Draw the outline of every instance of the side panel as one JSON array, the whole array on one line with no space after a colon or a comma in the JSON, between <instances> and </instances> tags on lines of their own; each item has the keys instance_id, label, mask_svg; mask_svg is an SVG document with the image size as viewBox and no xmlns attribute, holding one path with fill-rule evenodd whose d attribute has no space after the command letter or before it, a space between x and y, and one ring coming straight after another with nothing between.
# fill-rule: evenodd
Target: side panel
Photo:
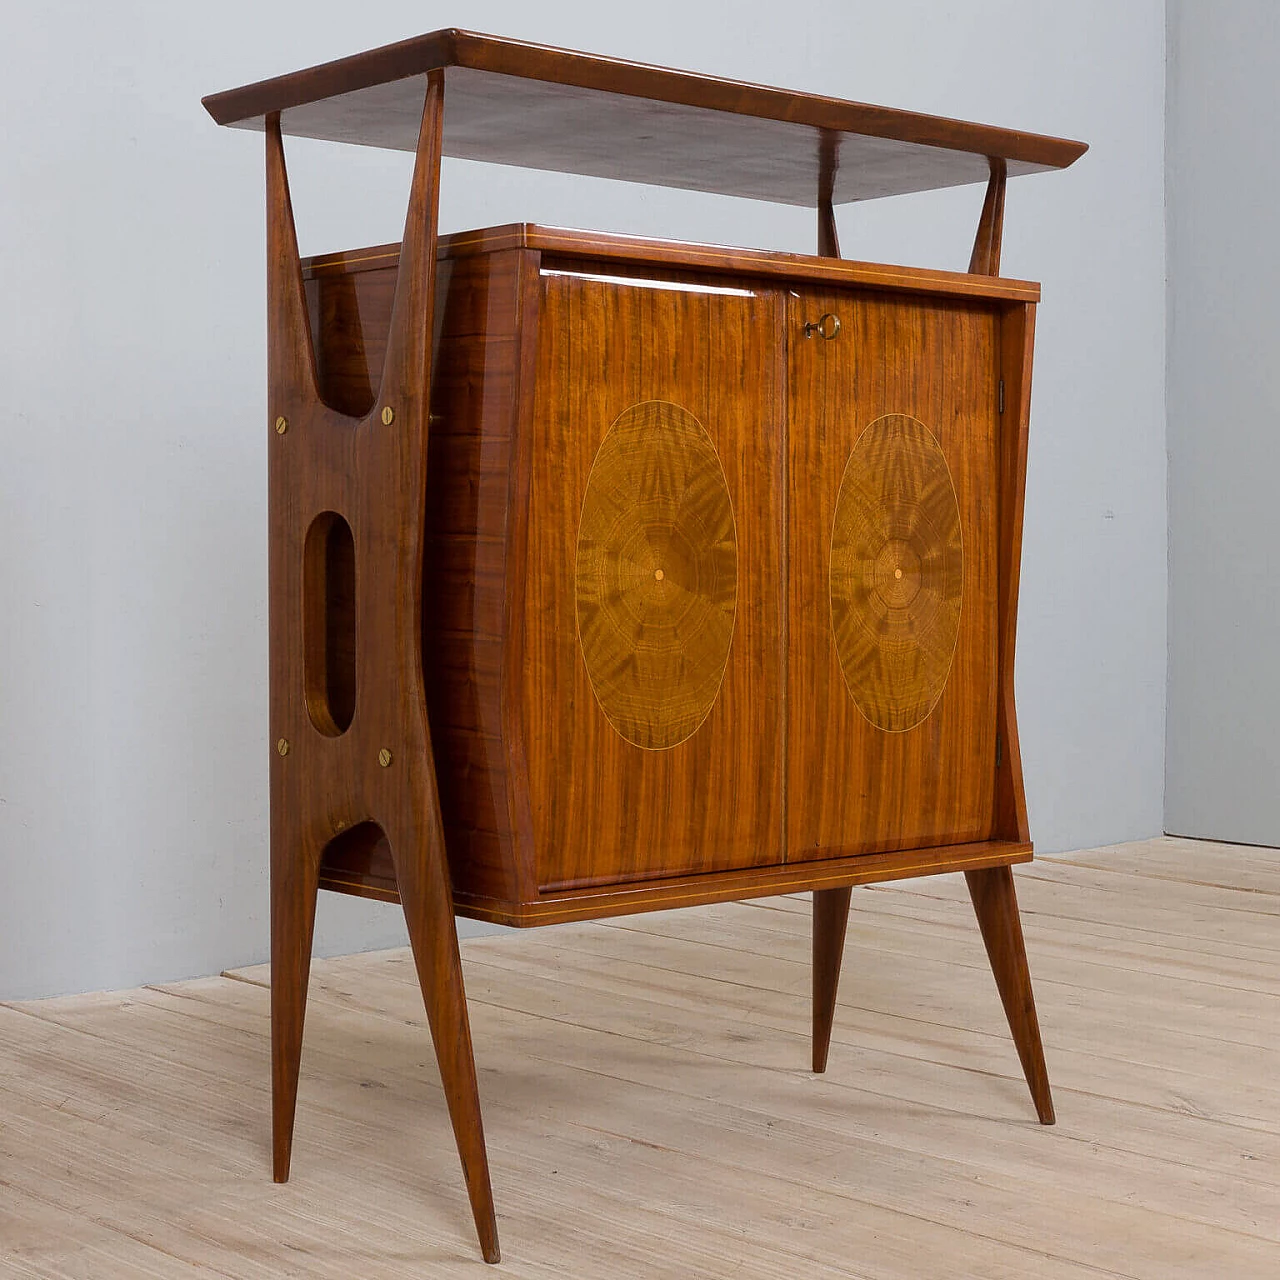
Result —
<instances>
[{"instance_id":1,"label":"side panel","mask_svg":"<svg viewBox=\"0 0 1280 1280\"><path fill-rule=\"evenodd\" d=\"M547 890L772 864L782 860L784 658L783 562L785 526L780 294L747 281L690 275L631 277L616 268L544 264L530 476L523 629L523 718L534 850L539 886Z\"/></svg>"},{"instance_id":2,"label":"side panel","mask_svg":"<svg viewBox=\"0 0 1280 1280\"><path fill-rule=\"evenodd\" d=\"M1030 841L1015 704L1014 670L1028 441L1030 399L1036 308L1034 304L1008 306L1002 313L1000 330L1001 376L1006 388L999 440L1000 502L999 564L1000 586L998 610L999 678L997 730L999 735L992 838L1026 842Z\"/></svg>"},{"instance_id":3,"label":"side panel","mask_svg":"<svg viewBox=\"0 0 1280 1280\"><path fill-rule=\"evenodd\" d=\"M990 305L857 292L805 289L790 296L787 328L790 378L789 443L792 484L789 525L788 861L986 840L991 833L996 752L998 467L997 462L998 315ZM828 314L840 320L835 337L804 336L804 326Z\"/></svg>"},{"instance_id":4,"label":"side panel","mask_svg":"<svg viewBox=\"0 0 1280 1280\"><path fill-rule=\"evenodd\" d=\"M423 632L424 681L451 876L457 891L512 902L522 899L510 823L509 777L502 718L503 645L505 641L509 479L517 415L521 263L526 254L514 251L440 259L437 289L424 553ZM316 268L307 284L321 394L331 406L352 414L369 411L385 348L398 257L390 253ZM395 890L385 843L370 847L355 837L331 859L349 879L391 897Z\"/></svg>"},{"instance_id":5,"label":"side panel","mask_svg":"<svg viewBox=\"0 0 1280 1280\"><path fill-rule=\"evenodd\" d=\"M451 873L457 890L508 900L520 897L510 828L509 775L502 716L503 651L506 638L506 586L510 482L518 393L520 252L508 252L442 261L444 306L439 311L428 472L427 532L424 561L423 651L426 688Z\"/></svg>"}]
</instances>

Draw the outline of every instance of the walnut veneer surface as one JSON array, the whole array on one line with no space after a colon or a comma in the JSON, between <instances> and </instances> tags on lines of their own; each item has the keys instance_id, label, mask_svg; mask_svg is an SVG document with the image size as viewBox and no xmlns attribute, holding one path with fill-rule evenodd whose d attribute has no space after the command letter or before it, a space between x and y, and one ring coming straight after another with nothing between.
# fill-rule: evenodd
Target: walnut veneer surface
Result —
<instances>
[{"instance_id":1,"label":"walnut veneer surface","mask_svg":"<svg viewBox=\"0 0 1280 1280\"><path fill-rule=\"evenodd\" d=\"M990 157L1005 158L1010 175L1068 166L1086 150L1084 143L718 78L452 29L447 29L204 98L205 106L218 123L260 129L266 116L277 112L285 134L412 151L416 148L426 72L440 69L445 85L444 155L812 206L985 181Z\"/></svg>"},{"instance_id":2,"label":"walnut veneer surface","mask_svg":"<svg viewBox=\"0 0 1280 1280\"><path fill-rule=\"evenodd\" d=\"M996 811L1002 772L1015 792L1016 745L997 744L1001 691L999 552L1021 440L1015 390L1003 415L997 384L1029 376L1020 334L1038 291L1018 282L793 257L764 274L751 253L521 226L446 237L440 251L424 580L424 669L456 904L461 912L513 924L548 920L1021 860L1030 854L1025 830ZM893 733L872 722L854 695L831 604L842 574L837 506L868 426L897 414L910 420L953 504L948 528L934 501L882 503L864 538L887 519L894 525L880 572L906 602L898 646L874 641L875 616L860 654L870 707L877 683L925 680L929 695ZM322 394L349 413L366 411L382 356L398 257L393 246L311 260L305 267ZM327 884L389 898L397 893L385 848L333 850L323 867ZM621 727L609 705L635 662L651 670L649 721ZM637 411L674 436L668 451L617 453ZM615 529L627 484L656 487ZM806 336L804 326L826 313L841 321L834 337ZM948 611L932 649L906 632L935 624L938 606ZM601 565L630 576L609 605ZM617 548L597 547L589 525L609 528ZM643 632L645 649L628 649L624 627Z\"/></svg>"}]
</instances>

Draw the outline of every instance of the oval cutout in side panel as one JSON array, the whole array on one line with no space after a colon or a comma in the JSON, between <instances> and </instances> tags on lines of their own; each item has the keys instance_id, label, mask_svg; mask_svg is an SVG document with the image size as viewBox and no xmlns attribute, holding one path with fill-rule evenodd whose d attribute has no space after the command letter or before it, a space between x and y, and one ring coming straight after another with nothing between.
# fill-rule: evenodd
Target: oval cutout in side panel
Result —
<instances>
[{"instance_id":1,"label":"oval cutout in side panel","mask_svg":"<svg viewBox=\"0 0 1280 1280\"><path fill-rule=\"evenodd\" d=\"M930 429L913 417L894 413L872 421L855 443L846 466L835 507L830 554L830 600L836 651L849 694L867 721L886 732L908 731L928 718L947 684L958 639L963 593L963 544L959 503L943 450Z\"/></svg>"},{"instance_id":2,"label":"oval cutout in side panel","mask_svg":"<svg viewBox=\"0 0 1280 1280\"><path fill-rule=\"evenodd\" d=\"M324 512L313 520L306 537L304 551L303 616L304 690L309 717L317 730L327 736L339 736L349 728L354 715L356 690L355 583L355 556L352 532L346 520L335 512Z\"/></svg>"},{"instance_id":3,"label":"oval cutout in side panel","mask_svg":"<svg viewBox=\"0 0 1280 1280\"><path fill-rule=\"evenodd\" d=\"M578 532L576 571L576 611L581 650L595 697L613 728L632 745L649 750L666 750L692 737L711 711L725 675L734 629L737 599L737 540L733 509L724 471L709 433L691 413L667 401L650 401L631 406L613 423L599 447L587 482Z\"/></svg>"}]
</instances>

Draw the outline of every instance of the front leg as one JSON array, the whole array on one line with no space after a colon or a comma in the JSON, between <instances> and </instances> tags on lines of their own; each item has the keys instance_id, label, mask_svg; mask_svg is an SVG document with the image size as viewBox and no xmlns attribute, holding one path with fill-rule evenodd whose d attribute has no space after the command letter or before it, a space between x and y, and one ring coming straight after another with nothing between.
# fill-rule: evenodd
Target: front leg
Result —
<instances>
[{"instance_id":1,"label":"front leg","mask_svg":"<svg viewBox=\"0 0 1280 1280\"><path fill-rule=\"evenodd\" d=\"M1007 865L964 873L991 966L1028 1085L1041 1123L1048 1125L1056 1122L1030 979L1011 868Z\"/></svg>"}]
</instances>

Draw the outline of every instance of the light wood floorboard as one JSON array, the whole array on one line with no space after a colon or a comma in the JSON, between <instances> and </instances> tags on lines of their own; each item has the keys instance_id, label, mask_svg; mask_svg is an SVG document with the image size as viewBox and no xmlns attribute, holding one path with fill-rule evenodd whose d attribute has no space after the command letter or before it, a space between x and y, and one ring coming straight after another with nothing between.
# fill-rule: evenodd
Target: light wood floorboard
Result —
<instances>
[{"instance_id":1,"label":"light wood floorboard","mask_svg":"<svg viewBox=\"0 0 1280 1280\"><path fill-rule=\"evenodd\" d=\"M263 965L204 980L0 1007L0 1275L7 1277L439 1277L495 1275L553 1280L700 1277L927 1280L932 1277L1274 1280L1280 1276L1280 851L1164 839L1043 859L1015 872L1059 1122L1037 1125L960 876L868 888L855 892L827 1075L809 1074L809 900L801 895L464 940L463 956L505 1262L497 1273L480 1263L411 960L398 950L314 963L291 1184L270 1183L267 971Z\"/></svg>"}]
</instances>

